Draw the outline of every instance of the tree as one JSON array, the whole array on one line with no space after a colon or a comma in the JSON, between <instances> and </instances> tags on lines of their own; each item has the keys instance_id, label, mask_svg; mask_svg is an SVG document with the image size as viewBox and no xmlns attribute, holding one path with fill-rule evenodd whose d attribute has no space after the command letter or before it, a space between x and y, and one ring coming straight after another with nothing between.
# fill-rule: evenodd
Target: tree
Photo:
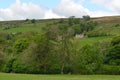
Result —
<instances>
[{"instance_id":1,"label":"tree","mask_svg":"<svg viewBox=\"0 0 120 80\"><path fill-rule=\"evenodd\" d=\"M35 21L37 20L33 19L32 18L31 23L35 24L37 22Z\"/></svg>"},{"instance_id":2,"label":"tree","mask_svg":"<svg viewBox=\"0 0 120 80\"><path fill-rule=\"evenodd\" d=\"M49 65L52 63L50 63L52 59L51 58L52 54L51 56L51 50L53 49L51 39L53 38L48 38L52 36L47 35L48 33L46 32L41 34L37 33L36 34L34 33L33 35L29 34L28 36L30 36L26 39L27 38L23 38L26 36L21 37L21 39L16 40L16 42L14 44L15 52L20 53L17 57L15 62L13 64L13 70L14 72L23 73L46 73L51 72L47 69L49 69ZM30 39L32 40L27 40Z\"/></svg>"},{"instance_id":3,"label":"tree","mask_svg":"<svg viewBox=\"0 0 120 80\"><path fill-rule=\"evenodd\" d=\"M5 57L4 52L3 54L0 50L0 72L5 62Z\"/></svg>"},{"instance_id":4,"label":"tree","mask_svg":"<svg viewBox=\"0 0 120 80\"><path fill-rule=\"evenodd\" d=\"M30 20L28 18L24 21L28 22Z\"/></svg>"},{"instance_id":5,"label":"tree","mask_svg":"<svg viewBox=\"0 0 120 80\"><path fill-rule=\"evenodd\" d=\"M53 43L55 39L53 34L51 31L52 31L50 26L48 30L47 28L44 33L40 34L36 34L33 39L34 39L34 40L33 44L32 44L29 46L32 46L28 48L28 51L29 49L31 54L32 54L34 61L33 59L33 63L35 61L39 67L37 68L40 69L39 73L47 73L51 72L48 70L50 65L53 63L51 63L52 57L51 58L52 54L52 53L54 49L53 46L54 43ZM32 45L34 46L33 48Z\"/></svg>"},{"instance_id":6,"label":"tree","mask_svg":"<svg viewBox=\"0 0 120 80\"><path fill-rule=\"evenodd\" d=\"M67 25L60 25L59 28L60 32L59 30L59 35L61 38L62 39L58 40L58 46L57 47L59 48L58 52L60 57L59 56L60 60L61 70L61 74L65 74L63 73L66 72L64 73L69 72L67 73L71 72L70 69L70 67L67 67L67 69L69 70L65 71L65 67L68 65L70 65L70 50L71 44L71 40L70 40L72 36L71 32L72 34L72 32Z\"/></svg>"},{"instance_id":7,"label":"tree","mask_svg":"<svg viewBox=\"0 0 120 80\"><path fill-rule=\"evenodd\" d=\"M74 35L79 34L83 33L82 32L80 26L76 25L77 26L73 26L74 34Z\"/></svg>"},{"instance_id":8,"label":"tree","mask_svg":"<svg viewBox=\"0 0 120 80\"><path fill-rule=\"evenodd\" d=\"M97 46L96 48L96 44L95 46L88 45L86 45L82 47L79 52L78 57L79 57L78 60L78 64L76 65L78 69L77 69L79 73L84 74L91 74L99 72L98 70L101 68L103 60L103 58L99 50L100 50Z\"/></svg>"},{"instance_id":9,"label":"tree","mask_svg":"<svg viewBox=\"0 0 120 80\"><path fill-rule=\"evenodd\" d=\"M120 65L120 36L117 36L116 38L115 36L111 42L111 45L107 56L107 60L108 64L115 65Z\"/></svg>"},{"instance_id":10,"label":"tree","mask_svg":"<svg viewBox=\"0 0 120 80\"><path fill-rule=\"evenodd\" d=\"M61 18L58 23L63 24L61 23L65 23L64 19Z\"/></svg>"},{"instance_id":11,"label":"tree","mask_svg":"<svg viewBox=\"0 0 120 80\"><path fill-rule=\"evenodd\" d=\"M80 23L81 32L84 33L82 32L87 32L92 31L95 27L96 26L95 22L91 21L86 21L88 22L84 22Z\"/></svg>"},{"instance_id":12,"label":"tree","mask_svg":"<svg viewBox=\"0 0 120 80\"><path fill-rule=\"evenodd\" d=\"M73 24L80 24L80 20L81 22L80 18L74 18L73 22L75 23Z\"/></svg>"},{"instance_id":13,"label":"tree","mask_svg":"<svg viewBox=\"0 0 120 80\"><path fill-rule=\"evenodd\" d=\"M84 22L85 21L89 21L90 20L90 16L88 15L84 16L83 17Z\"/></svg>"},{"instance_id":14,"label":"tree","mask_svg":"<svg viewBox=\"0 0 120 80\"><path fill-rule=\"evenodd\" d=\"M70 16L68 20L68 22L69 26L73 26L74 22L73 24L73 21L75 17L76 16Z\"/></svg>"},{"instance_id":15,"label":"tree","mask_svg":"<svg viewBox=\"0 0 120 80\"><path fill-rule=\"evenodd\" d=\"M29 44L29 42L27 38L22 38L17 40L16 40L13 46L15 54L16 53L20 53L25 49L26 49Z\"/></svg>"},{"instance_id":16,"label":"tree","mask_svg":"<svg viewBox=\"0 0 120 80\"><path fill-rule=\"evenodd\" d=\"M120 44L120 36L116 36L116 38L115 36L111 42L111 45L114 46Z\"/></svg>"}]
</instances>

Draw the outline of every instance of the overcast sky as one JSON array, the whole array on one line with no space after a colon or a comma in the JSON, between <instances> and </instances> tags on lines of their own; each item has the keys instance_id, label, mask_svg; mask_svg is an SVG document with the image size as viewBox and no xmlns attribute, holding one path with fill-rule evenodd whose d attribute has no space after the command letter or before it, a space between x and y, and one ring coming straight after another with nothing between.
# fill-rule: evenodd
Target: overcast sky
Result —
<instances>
[{"instance_id":1,"label":"overcast sky","mask_svg":"<svg viewBox=\"0 0 120 80\"><path fill-rule=\"evenodd\" d=\"M91 17L95 17L108 16L119 15L120 13L120 0L0 0L0 20L15 20L28 19L26 18L33 19L40 19L57 18L62 18L71 16L82 17L84 15L90 15Z\"/></svg>"}]
</instances>

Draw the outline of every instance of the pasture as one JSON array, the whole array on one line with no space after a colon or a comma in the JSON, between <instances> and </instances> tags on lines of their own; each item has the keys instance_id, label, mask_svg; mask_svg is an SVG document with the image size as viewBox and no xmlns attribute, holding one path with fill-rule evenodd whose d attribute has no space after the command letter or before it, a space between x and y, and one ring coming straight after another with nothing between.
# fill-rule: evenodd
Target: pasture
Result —
<instances>
[{"instance_id":1,"label":"pasture","mask_svg":"<svg viewBox=\"0 0 120 80\"><path fill-rule=\"evenodd\" d=\"M118 75L40 75L26 74L12 74L0 73L0 80L120 80L120 76Z\"/></svg>"}]
</instances>

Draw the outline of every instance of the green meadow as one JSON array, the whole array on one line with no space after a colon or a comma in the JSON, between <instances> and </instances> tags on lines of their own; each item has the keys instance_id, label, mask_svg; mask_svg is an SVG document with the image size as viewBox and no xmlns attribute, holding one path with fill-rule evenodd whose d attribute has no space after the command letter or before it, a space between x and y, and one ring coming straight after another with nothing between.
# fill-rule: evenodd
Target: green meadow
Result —
<instances>
[{"instance_id":1,"label":"green meadow","mask_svg":"<svg viewBox=\"0 0 120 80\"><path fill-rule=\"evenodd\" d=\"M24 74L8 74L0 73L0 80L120 80L120 76L118 75L38 75Z\"/></svg>"}]
</instances>

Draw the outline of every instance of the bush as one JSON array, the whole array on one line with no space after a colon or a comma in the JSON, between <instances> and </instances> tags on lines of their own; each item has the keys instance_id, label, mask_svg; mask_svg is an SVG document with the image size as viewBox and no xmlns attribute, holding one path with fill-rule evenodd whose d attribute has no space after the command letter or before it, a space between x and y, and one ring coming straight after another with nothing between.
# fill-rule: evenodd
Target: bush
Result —
<instances>
[{"instance_id":1,"label":"bush","mask_svg":"<svg viewBox=\"0 0 120 80\"><path fill-rule=\"evenodd\" d=\"M12 68L13 72L18 73L26 73L27 68L26 68L25 64L21 63L23 62L15 61L13 64Z\"/></svg>"},{"instance_id":2,"label":"bush","mask_svg":"<svg viewBox=\"0 0 120 80\"><path fill-rule=\"evenodd\" d=\"M13 71L12 68L13 62L16 60L14 58L10 58L10 59L6 61L5 66L4 64L3 72L9 73Z\"/></svg>"},{"instance_id":3,"label":"bush","mask_svg":"<svg viewBox=\"0 0 120 80\"><path fill-rule=\"evenodd\" d=\"M13 64L12 68L13 72L18 73L25 73L32 74L36 74L40 73L40 68L36 66L38 65L36 64L28 64L22 61L16 60Z\"/></svg>"},{"instance_id":4,"label":"bush","mask_svg":"<svg viewBox=\"0 0 120 80\"><path fill-rule=\"evenodd\" d=\"M5 62L5 57L0 51L0 71L1 71Z\"/></svg>"},{"instance_id":5,"label":"bush","mask_svg":"<svg viewBox=\"0 0 120 80\"><path fill-rule=\"evenodd\" d=\"M49 68L48 73L51 74L60 74L60 69L61 69L59 64L52 64Z\"/></svg>"},{"instance_id":6,"label":"bush","mask_svg":"<svg viewBox=\"0 0 120 80\"><path fill-rule=\"evenodd\" d=\"M0 38L0 44L4 44L5 43L5 39L1 37Z\"/></svg>"},{"instance_id":7,"label":"bush","mask_svg":"<svg viewBox=\"0 0 120 80\"><path fill-rule=\"evenodd\" d=\"M84 21L89 21L91 19L89 15L84 15L83 18Z\"/></svg>"},{"instance_id":8,"label":"bush","mask_svg":"<svg viewBox=\"0 0 120 80\"><path fill-rule=\"evenodd\" d=\"M107 60L105 61L109 64L114 65L120 65L120 36L117 36L119 37L115 37L111 42L111 45L109 49L108 54L106 56Z\"/></svg>"},{"instance_id":9,"label":"bush","mask_svg":"<svg viewBox=\"0 0 120 80\"><path fill-rule=\"evenodd\" d=\"M116 24L112 27L119 27L120 25L120 24Z\"/></svg>"},{"instance_id":10,"label":"bush","mask_svg":"<svg viewBox=\"0 0 120 80\"><path fill-rule=\"evenodd\" d=\"M101 31L90 31L92 32L88 32L87 35L89 37L99 37L104 36L108 36L110 35L105 32Z\"/></svg>"},{"instance_id":11,"label":"bush","mask_svg":"<svg viewBox=\"0 0 120 80\"><path fill-rule=\"evenodd\" d=\"M110 75L116 75L114 74L119 75L120 75L120 66L113 66L109 65L105 65L103 66L101 71L103 71L100 73L105 74L110 74L108 75L112 74Z\"/></svg>"},{"instance_id":12,"label":"bush","mask_svg":"<svg viewBox=\"0 0 120 80\"><path fill-rule=\"evenodd\" d=\"M13 46L16 53L19 53L26 49L29 44L28 39L24 38L16 40Z\"/></svg>"},{"instance_id":13,"label":"bush","mask_svg":"<svg viewBox=\"0 0 120 80\"><path fill-rule=\"evenodd\" d=\"M35 24L33 23L36 23L36 21L37 20L33 19L32 18L31 23Z\"/></svg>"},{"instance_id":14,"label":"bush","mask_svg":"<svg viewBox=\"0 0 120 80\"><path fill-rule=\"evenodd\" d=\"M77 68L74 69L75 73L82 74L93 74L98 73L98 69L99 71L103 63L103 57L98 46L96 48L96 44L94 47L94 45L90 46L92 45L86 45L84 46L80 49L80 50L78 54L77 64L74 66Z\"/></svg>"},{"instance_id":15,"label":"bush","mask_svg":"<svg viewBox=\"0 0 120 80\"><path fill-rule=\"evenodd\" d=\"M71 69L71 65L70 64L66 64L64 68L64 73L66 74L70 74L74 71Z\"/></svg>"}]
</instances>

